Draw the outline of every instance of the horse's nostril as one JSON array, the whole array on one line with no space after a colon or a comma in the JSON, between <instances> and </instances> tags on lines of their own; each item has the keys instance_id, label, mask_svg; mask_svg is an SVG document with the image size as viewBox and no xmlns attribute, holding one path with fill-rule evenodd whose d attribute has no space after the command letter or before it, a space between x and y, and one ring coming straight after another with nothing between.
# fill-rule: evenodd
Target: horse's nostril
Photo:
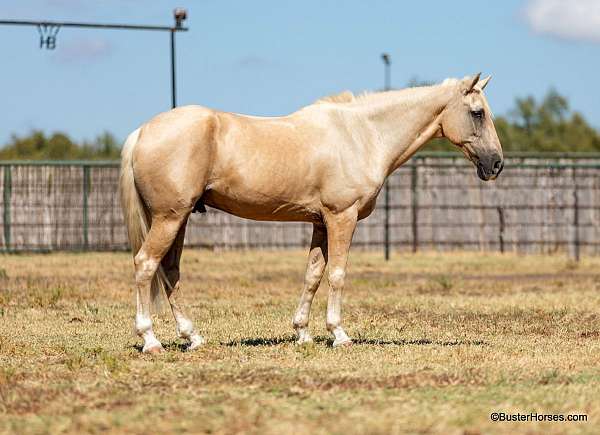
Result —
<instances>
[{"instance_id":1,"label":"horse's nostril","mask_svg":"<svg viewBox=\"0 0 600 435\"><path fill-rule=\"evenodd\" d=\"M494 172L498 173L502 170L503 166L503 162L502 160L498 160L494 162L493 167Z\"/></svg>"}]
</instances>

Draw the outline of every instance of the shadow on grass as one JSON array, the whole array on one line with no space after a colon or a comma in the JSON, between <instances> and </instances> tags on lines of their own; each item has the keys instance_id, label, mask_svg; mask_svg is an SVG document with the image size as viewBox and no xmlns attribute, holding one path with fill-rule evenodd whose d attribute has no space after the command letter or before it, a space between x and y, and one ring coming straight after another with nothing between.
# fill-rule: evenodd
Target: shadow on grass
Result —
<instances>
[{"instance_id":1,"label":"shadow on grass","mask_svg":"<svg viewBox=\"0 0 600 435\"><path fill-rule=\"evenodd\" d=\"M400 346L414 345L421 346L431 345L438 346L477 346L488 345L484 342L479 340L460 340L446 341L432 340L424 338L420 339L412 340L398 339L400 340L371 339L365 338L360 338L356 339L353 339L353 344L362 345L368 345L387 346L391 345Z\"/></svg>"},{"instance_id":2,"label":"shadow on grass","mask_svg":"<svg viewBox=\"0 0 600 435\"><path fill-rule=\"evenodd\" d=\"M485 346L489 344L479 340L460 340L446 341L432 340L424 338L411 340L401 339L390 340L373 338L359 338L353 339L353 345L382 346L442 346L446 347L455 346ZM290 335L285 336L273 337L260 337L246 338L220 343L221 345L231 347L241 346L258 347L270 347L287 344L295 344L297 337ZM165 351L175 351L184 352L188 350L189 344L176 341L166 343L162 343ZM325 344L332 347L333 340L326 336L317 336L313 338L314 343ZM136 344L132 347L137 351L141 353L144 345Z\"/></svg>"},{"instance_id":3,"label":"shadow on grass","mask_svg":"<svg viewBox=\"0 0 600 435\"><path fill-rule=\"evenodd\" d=\"M463 340L443 341L426 339L426 338L411 340L399 339L395 340L391 340L371 338L354 338L353 345L393 346L425 346L429 345L438 346L479 346L488 345L484 341L476 340ZM294 336L281 336L279 337L266 337L246 338L238 340L234 340L227 342L220 343L226 346L253 346L257 347L264 346L275 346L285 344L295 343L296 339ZM333 340L325 336L317 336L312 339L316 343L324 343L330 346L333 344Z\"/></svg>"},{"instance_id":4,"label":"shadow on grass","mask_svg":"<svg viewBox=\"0 0 600 435\"><path fill-rule=\"evenodd\" d=\"M238 346L275 346L283 344L295 343L296 339L295 337L290 335L291 336L269 337L264 338L262 337L250 338L246 338L238 340L234 340L227 342L221 342L220 344L231 347Z\"/></svg>"}]
</instances>

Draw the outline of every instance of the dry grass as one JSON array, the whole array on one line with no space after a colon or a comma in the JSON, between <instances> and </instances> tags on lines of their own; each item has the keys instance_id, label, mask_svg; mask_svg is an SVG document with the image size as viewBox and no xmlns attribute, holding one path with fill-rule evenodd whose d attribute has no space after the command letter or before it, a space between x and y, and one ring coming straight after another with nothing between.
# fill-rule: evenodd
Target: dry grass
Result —
<instances>
[{"instance_id":1,"label":"dry grass","mask_svg":"<svg viewBox=\"0 0 600 435\"><path fill-rule=\"evenodd\" d=\"M166 313L158 316L154 328L169 352L153 358L139 353L140 342L132 333L133 305L132 268L127 254L63 254L0 256L0 433L112 432L309 433L596 433L600 422L600 259L586 259L578 266L561 257L549 257L455 253L443 254L396 255L387 265L378 253L352 252L344 311L347 331L357 342L350 348L332 349L324 327L326 288L319 290L310 327L317 339L314 345L298 347L292 342L291 317L297 301L306 254L298 252L266 252L220 253L187 250L184 254L183 281L192 316L208 340L207 346L193 353L184 352L183 343L175 339L173 319ZM491 411L588 414L588 423L493 423L489 417Z\"/></svg>"}]
</instances>

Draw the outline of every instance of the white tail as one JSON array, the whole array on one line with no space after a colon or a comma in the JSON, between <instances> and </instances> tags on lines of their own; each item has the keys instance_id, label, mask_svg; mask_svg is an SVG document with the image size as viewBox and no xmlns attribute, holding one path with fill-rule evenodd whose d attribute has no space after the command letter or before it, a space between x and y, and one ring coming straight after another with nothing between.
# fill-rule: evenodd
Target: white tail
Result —
<instances>
[{"instance_id":1,"label":"white tail","mask_svg":"<svg viewBox=\"0 0 600 435\"><path fill-rule=\"evenodd\" d=\"M121 166L119 184L120 199L129 240L134 258L142 246L148 232L150 226L148 212L139 194L135 185L132 160L134 148L138 140L140 129L137 129L129 135L123 146L121 154ZM151 301L156 305L162 289L166 289L170 285L163 270L162 266L160 266L152 281L151 290Z\"/></svg>"}]
</instances>

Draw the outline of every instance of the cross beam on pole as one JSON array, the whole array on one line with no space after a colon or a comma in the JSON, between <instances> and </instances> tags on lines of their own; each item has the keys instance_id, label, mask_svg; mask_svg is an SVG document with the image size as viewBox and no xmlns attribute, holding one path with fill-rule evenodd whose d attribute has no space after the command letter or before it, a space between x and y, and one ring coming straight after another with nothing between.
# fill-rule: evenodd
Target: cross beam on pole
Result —
<instances>
[{"instance_id":1,"label":"cross beam on pole","mask_svg":"<svg viewBox=\"0 0 600 435\"><path fill-rule=\"evenodd\" d=\"M139 25L119 24L86 23L82 22L56 21L38 21L16 20L0 20L0 25L33 26L46 25L64 27L91 28L126 30L168 31L188 31L188 27L183 27L181 24L185 18L180 20L180 25L170 26ZM181 13L182 9L176 9L174 13Z\"/></svg>"}]
</instances>

